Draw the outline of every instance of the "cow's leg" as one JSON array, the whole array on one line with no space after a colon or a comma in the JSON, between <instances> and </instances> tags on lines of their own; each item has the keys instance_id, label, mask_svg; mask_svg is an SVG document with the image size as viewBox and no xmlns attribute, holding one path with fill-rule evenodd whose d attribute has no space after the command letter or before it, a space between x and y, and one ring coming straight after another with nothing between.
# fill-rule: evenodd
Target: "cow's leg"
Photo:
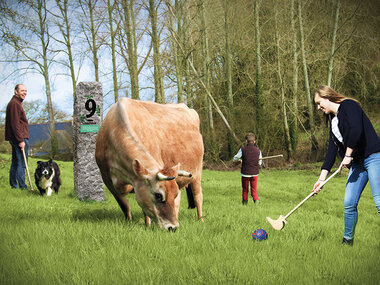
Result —
<instances>
[{"instance_id":1,"label":"cow's leg","mask_svg":"<svg viewBox=\"0 0 380 285\"><path fill-rule=\"evenodd\" d=\"M126 219L130 221L132 218L130 210L130 207L128 199L126 197L114 195L115 198L124 214L126 218Z\"/></svg>"},{"instance_id":2,"label":"cow's leg","mask_svg":"<svg viewBox=\"0 0 380 285\"><path fill-rule=\"evenodd\" d=\"M203 197L201 185L200 180L200 178L191 182L191 187L194 197L195 204L197 209L198 219L202 221L203 221L202 215L202 211Z\"/></svg>"}]
</instances>

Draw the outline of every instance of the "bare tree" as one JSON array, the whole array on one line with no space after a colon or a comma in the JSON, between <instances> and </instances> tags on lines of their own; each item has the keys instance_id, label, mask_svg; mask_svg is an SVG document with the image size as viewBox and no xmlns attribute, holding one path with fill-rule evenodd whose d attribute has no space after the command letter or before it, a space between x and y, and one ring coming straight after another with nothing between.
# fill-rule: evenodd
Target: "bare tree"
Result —
<instances>
[{"instance_id":1,"label":"bare tree","mask_svg":"<svg viewBox=\"0 0 380 285\"><path fill-rule=\"evenodd\" d=\"M293 102L290 108L291 112L290 117L291 117L290 124L290 132L292 151L295 151L298 143L298 125L297 121L298 115L298 60L297 35L296 26L295 5L295 0L291 0L291 11L290 15L291 19L292 49L293 58L292 61L292 94Z\"/></svg>"},{"instance_id":2,"label":"bare tree","mask_svg":"<svg viewBox=\"0 0 380 285\"><path fill-rule=\"evenodd\" d=\"M2 27L5 38L3 37L8 46L14 50L15 56L8 59L8 62L15 62L21 65L27 64L22 69L26 72L36 72L42 75L44 79L49 118L49 124L51 139L52 158L58 153L58 145L55 128L55 123L51 92L49 70L54 61L54 56L49 49L51 37L49 33L48 16L48 11L45 0L38 0L36 1L20 1L16 7L12 7L6 6L6 13L2 15L6 17L2 22ZM22 10L24 14L19 14ZM29 17L24 17L25 13Z\"/></svg>"},{"instance_id":3,"label":"bare tree","mask_svg":"<svg viewBox=\"0 0 380 285\"><path fill-rule=\"evenodd\" d=\"M288 120L285 96L284 84L281 70L280 47L280 38L278 29L278 6L275 0L274 2L275 16L274 23L275 21L275 31L276 49L277 59L276 57L277 67L277 74L280 87L280 91L281 105L283 120L285 141L287 154L287 159L289 160L292 154L290 135Z\"/></svg>"},{"instance_id":4,"label":"bare tree","mask_svg":"<svg viewBox=\"0 0 380 285\"><path fill-rule=\"evenodd\" d=\"M123 32L120 30L119 40L121 48L121 53L127 65L129 72L131 88L131 95L133 99L140 99L139 92L139 83L138 76L143 64L139 71L138 64L137 43L136 26L134 4L135 0L122 0L122 13L121 17L123 21L124 30ZM124 34L127 41L125 45ZM124 50L128 51L126 56ZM150 51L146 57L147 60ZM146 61L145 59L144 65Z\"/></svg>"},{"instance_id":5,"label":"bare tree","mask_svg":"<svg viewBox=\"0 0 380 285\"><path fill-rule=\"evenodd\" d=\"M59 62L69 69L72 83L73 96L74 96L76 89L78 75L75 71L75 61L74 54L72 46L72 29L71 24L73 15L72 10L70 11L69 0L55 0L58 8L58 13L53 13L52 9L49 12L53 14L55 23L58 27L62 36L62 40L54 36L54 40L59 44L62 44L63 48L58 50L67 56L67 60L60 60ZM79 60L77 63L80 68L83 60Z\"/></svg>"},{"instance_id":6,"label":"bare tree","mask_svg":"<svg viewBox=\"0 0 380 285\"><path fill-rule=\"evenodd\" d=\"M154 73L155 95L155 101L159 103L165 103L164 87L163 80L163 75L161 58L160 47L160 39L158 31L157 12L158 6L156 7L154 0L149 0L149 5L148 10L151 23L151 29L152 29L151 33L154 55L153 53L154 69Z\"/></svg>"},{"instance_id":7,"label":"bare tree","mask_svg":"<svg viewBox=\"0 0 380 285\"><path fill-rule=\"evenodd\" d=\"M312 102L311 97L309 83L309 79L307 66L305 49L304 42L305 42L304 37L302 18L302 13L301 0L298 0L298 16L300 36L301 53L304 76L305 92L309 118L310 123L311 141L312 145L311 149L314 150L318 149L318 145L317 141L315 137L315 121Z\"/></svg>"},{"instance_id":8,"label":"bare tree","mask_svg":"<svg viewBox=\"0 0 380 285\"><path fill-rule=\"evenodd\" d=\"M119 100L119 96L118 91L119 90L117 73L116 52L116 47L115 43L116 39L117 31L119 29L119 25L120 21L117 21L116 26L116 28L114 28L114 22L115 20L114 15L116 8L117 4L117 0L113 0L111 3L111 0L107 0L107 2L108 22L109 36L111 41L110 45L112 62L113 87L114 97L114 102L117 102Z\"/></svg>"},{"instance_id":9,"label":"bare tree","mask_svg":"<svg viewBox=\"0 0 380 285\"><path fill-rule=\"evenodd\" d=\"M207 89L210 90L211 86L210 81L211 74L210 73L210 68L209 66L211 62L210 57L209 44L208 33L208 29L206 23L205 9L205 5L204 0L199 0L198 3L199 12L200 20L200 31L201 53L201 57L203 58L202 63L202 77L204 80ZM204 96L205 98L205 102L207 122L207 128L209 135L210 144L210 148L213 156L215 155L217 150L214 125L214 119L212 105L210 100L208 96ZM206 93L205 89L203 92Z\"/></svg>"},{"instance_id":10,"label":"bare tree","mask_svg":"<svg viewBox=\"0 0 380 285\"><path fill-rule=\"evenodd\" d=\"M327 85L330 86L331 86L332 73L333 69L333 61L334 57L336 50L335 52L336 35L338 27L339 12L341 3L340 0L337 0L333 29L332 37L331 42L331 48L329 56L328 66L327 77Z\"/></svg>"},{"instance_id":11,"label":"bare tree","mask_svg":"<svg viewBox=\"0 0 380 285\"><path fill-rule=\"evenodd\" d=\"M255 32L256 54L256 81L254 103L254 107L256 111L256 123L258 127L256 127L257 138L264 141L265 121L264 103L263 94L263 88L261 66L261 60L260 37L259 14L259 6L258 1L254 1L254 28ZM263 146L264 148L264 143Z\"/></svg>"},{"instance_id":12,"label":"bare tree","mask_svg":"<svg viewBox=\"0 0 380 285\"><path fill-rule=\"evenodd\" d=\"M99 32L103 24L104 18L102 17L97 17L96 12L96 7L98 0L78 0L82 13L82 18L80 19L81 27L81 33L85 38L85 40L88 45L92 55L90 58L94 66L95 81L99 82L99 51L102 44L102 41L99 35Z\"/></svg>"}]
</instances>

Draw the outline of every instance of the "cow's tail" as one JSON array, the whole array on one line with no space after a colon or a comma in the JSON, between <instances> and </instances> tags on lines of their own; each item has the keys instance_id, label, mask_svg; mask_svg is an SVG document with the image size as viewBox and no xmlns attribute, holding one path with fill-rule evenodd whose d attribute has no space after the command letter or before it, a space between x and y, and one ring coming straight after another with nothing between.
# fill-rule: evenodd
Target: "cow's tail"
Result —
<instances>
[{"instance_id":1,"label":"cow's tail","mask_svg":"<svg viewBox=\"0 0 380 285\"><path fill-rule=\"evenodd\" d=\"M188 209L193 209L197 206L195 206L194 196L191 188L191 184L188 184L187 188L186 186L186 190L188 201Z\"/></svg>"}]
</instances>

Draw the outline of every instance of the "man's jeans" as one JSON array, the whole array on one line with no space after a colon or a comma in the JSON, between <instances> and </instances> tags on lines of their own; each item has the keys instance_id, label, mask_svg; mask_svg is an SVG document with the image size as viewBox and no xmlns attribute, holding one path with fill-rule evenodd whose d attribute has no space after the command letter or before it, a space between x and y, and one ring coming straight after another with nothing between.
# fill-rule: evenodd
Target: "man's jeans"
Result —
<instances>
[{"instance_id":1,"label":"man's jeans","mask_svg":"<svg viewBox=\"0 0 380 285\"><path fill-rule=\"evenodd\" d=\"M12 161L11 165L9 178L11 187L16 188L20 188L27 189L27 186L25 182L25 172L26 168L24 160L22 151L18 144L18 142L14 141L9 141L12 146ZM24 147L26 157L28 160L29 140L25 138L25 149Z\"/></svg>"},{"instance_id":2,"label":"man's jeans","mask_svg":"<svg viewBox=\"0 0 380 285\"><path fill-rule=\"evenodd\" d=\"M379 214L380 212L380 152L371 155L359 163L353 163L350 170L346 186L346 189L344 201L344 219L345 223L344 238L350 239L354 238L355 228L358 218L357 206L361 195L368 181L370 182L373 198Z\"/></svg>"}]
</instances>

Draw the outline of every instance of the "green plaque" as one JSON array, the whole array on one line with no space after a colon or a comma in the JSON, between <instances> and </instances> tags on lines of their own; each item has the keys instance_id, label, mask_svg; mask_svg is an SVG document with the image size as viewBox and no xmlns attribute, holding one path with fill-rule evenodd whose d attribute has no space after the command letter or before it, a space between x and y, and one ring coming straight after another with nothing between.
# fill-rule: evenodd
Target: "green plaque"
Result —
<instances>
[{"instance_id":1,"label":"green plaque","mask_svg":"<svg viewBox=\"0 0 380 285\"><path fill-rule=\"evenodd\" d=\"M83 133L97 133L99 131L100 125L81 125L80 128L80 132Z\"/></svg>"}]
</instances>

